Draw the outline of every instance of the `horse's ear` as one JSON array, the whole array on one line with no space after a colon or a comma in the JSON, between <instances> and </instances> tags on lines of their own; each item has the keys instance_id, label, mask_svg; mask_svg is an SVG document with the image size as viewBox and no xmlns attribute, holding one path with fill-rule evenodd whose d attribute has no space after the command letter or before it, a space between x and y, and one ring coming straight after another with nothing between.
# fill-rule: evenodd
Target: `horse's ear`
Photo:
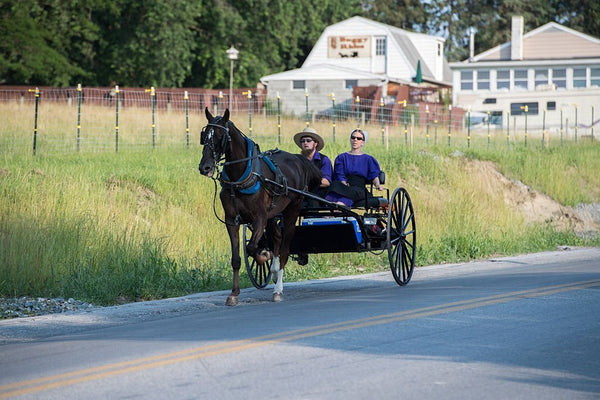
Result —
<instances>
[{"instance_id":1,"label":"horse's ear","mask_svg":"<svg viewBox=\"0 0 600 400\"><path fill-rule=\"evenodd\" d=\"M224 113L223 118L224 119L222 119L224 123L228 123L226 122L229 121L229 115L230 117L229 109L227 108Z\"/></svg>"},{"instance_id":2,"label":"horse's ear","mask_svg":"<svg viewBox=\"0 0 600 400\"><path fill-rule=\"evenodd\" d=\"M208 121L211 121L213 119L213 115L210 112L208 108L209 107L205 107L205 111L206 119L207 117Z\"/></svg>"}]
</instances>

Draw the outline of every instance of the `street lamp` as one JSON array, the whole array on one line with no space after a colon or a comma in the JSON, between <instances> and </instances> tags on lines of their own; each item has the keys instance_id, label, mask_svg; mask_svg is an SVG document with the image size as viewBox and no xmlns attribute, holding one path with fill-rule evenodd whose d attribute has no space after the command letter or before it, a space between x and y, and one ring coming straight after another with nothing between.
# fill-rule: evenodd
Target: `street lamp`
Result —
<instances>
[{"instance_id":1,"label":"street lamp","mask_svg":"<svg viewBox=\"0 0 600 400\"><path fill-rule=\"evenodd\" d=\"M232 104L232 99L233 77L233 70L234 60L237 60L238 58L239 51L232 46L226 51L227 55L227 56L230 60L230 78L229 99L228 105L229 110L231 110Z\"/></svg>"}]
</instances>

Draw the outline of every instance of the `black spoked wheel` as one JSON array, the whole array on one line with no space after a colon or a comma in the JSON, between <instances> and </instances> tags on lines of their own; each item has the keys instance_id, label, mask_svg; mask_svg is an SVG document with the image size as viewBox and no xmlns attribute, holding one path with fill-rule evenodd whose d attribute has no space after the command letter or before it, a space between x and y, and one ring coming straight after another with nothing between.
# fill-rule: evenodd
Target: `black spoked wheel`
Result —
<instances>
[{"instance_id":1,"label":"black spoked wheel","mask_svg":"<svg viewBox=\"0 0 600 400\"><path fill-rule=\"evenodd\" d=\"M414 271L416 248L416 233L415 218L412 203L407 191L403 188L398 188L393 192L388 211L387 234L387 245L390 267L394 278L397 283L402 286L407 284L410 280Z\"/></svg>"},{"instance_id":2,"label":"black spoked wheel","mask_svg":"<svg viewBox=\"0 0 600 400\"><path fill-rule=\"evenodd\" d=\"M270 259L266 261L263 265L259 265L254 258L247 254L246 245L249 243L252 233L251 227L245 223L243 226L243 250L247 273L254 287L261 289L265 288L269 283L271 279L271 268L272 260ZM259 242L266 241L265 234Z\"/></svg>"}]
</instances>

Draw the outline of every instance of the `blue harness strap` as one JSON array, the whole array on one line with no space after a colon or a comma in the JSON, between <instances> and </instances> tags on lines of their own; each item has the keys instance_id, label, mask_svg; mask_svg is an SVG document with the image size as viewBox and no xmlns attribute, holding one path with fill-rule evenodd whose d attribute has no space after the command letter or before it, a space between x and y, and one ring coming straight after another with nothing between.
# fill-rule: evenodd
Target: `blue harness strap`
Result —
<instances>
[{"instance_id":1,"label":"blue harness strap","mask_svg":"<svg viewBox=\"0 0 600 400\"><path fill-rule=\"evenodd\" d=\"M269 169L276 175L278 174L278 168L268 156L268 155L280 150L277 150L264 152L254 156L255 148L255 144L251 139L246 138L248 146L248 161L247 166L242 175L236 182L231 182L223 168L220 181L221 183L221 188L226 186L233 187L238 192L244 194L253 194L257 193L261 186L261 181L262 177L261 172L261 165L260 160L263 160ZM253 164L255 161L258 165ZM255 173L254 177L250 176Z\"/></svg>"}]
</instances>

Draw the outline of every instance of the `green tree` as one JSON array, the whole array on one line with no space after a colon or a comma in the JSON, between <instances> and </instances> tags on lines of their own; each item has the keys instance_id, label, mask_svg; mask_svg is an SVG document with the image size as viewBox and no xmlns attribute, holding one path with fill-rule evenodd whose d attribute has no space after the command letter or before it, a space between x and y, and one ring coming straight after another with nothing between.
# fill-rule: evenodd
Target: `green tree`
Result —
<instances>
[{"instance_id":1,"label":"green tree","mask_svg":"<svg viewBox=\"0 0 600 400\"><path fill-rule=\"evenodd\" d=\"M403 29L418 32L427 32L427 21L429 20L431 9L427 7L425 3L419 0L368 0L365 5L366 11L365 16L374 20Z\"/></svg>"},{"instance_id":2,"label":"green tree","mask_svg":"<svg viewBox=\"0 0 600 400\"><path fill-rule=\"evenodd\" d=\"M556 22L563 24L573 29L586 33L600 39L600 2L597 0L552 0L555 10Z\"/></svg>"},{"instance_id":3,"label":"green tree","mask_svg":"<svg viewBox=\"0 0 600 400\"><path fill-rule=\"evenodd\" d=\"M430 32L440 32L446 39L446 56L449 61L460 61L469 57L469 29L474 28L477 32L475 40L475 54L481 52L510 40L511 19L514 14L524 16L525 32L552 20L553 10L552 4L545 0L532 0L525 2L518 0L433 0L430 4L432 17L429 27Z\"/></svg>"},{"instance_id":4,"label":"green tree","mask_svg":"<svg viewBox=\"0 0 600 400\"><path fill-rule=\"evenodd\" d=\"M120 13L110 20L105 19L101 21L105 29L103 39L100 44L98 62L98 79L103 85L116 83L129 86L158 86L163 87L180 86L191 72L191 65L196 45L196 18L202 5L200 2L191 2L183 0L152 0L141 2L134 0L121 0L119 7Z\"/></svg>"},{"instance_id":5,"label":"green tree","mask_svg":"<svg viewBox=\"0 0 600 400\"><path fill-rule=\"evenodd\" d=\"M81 38L87 31L80 29L78 33L73 33L69 36L60 33L61 29L68 31L74 26L72 19L64 17L60 1L49 1L42 5L33 0L7 1L0 2L0 59L0 83L7 84L28 84L37 85L68 86L74 76L86 77L89 73L70 57L77 38ZM79 42L84 49L83 41Z\"/></svg>"}]
</instances>

